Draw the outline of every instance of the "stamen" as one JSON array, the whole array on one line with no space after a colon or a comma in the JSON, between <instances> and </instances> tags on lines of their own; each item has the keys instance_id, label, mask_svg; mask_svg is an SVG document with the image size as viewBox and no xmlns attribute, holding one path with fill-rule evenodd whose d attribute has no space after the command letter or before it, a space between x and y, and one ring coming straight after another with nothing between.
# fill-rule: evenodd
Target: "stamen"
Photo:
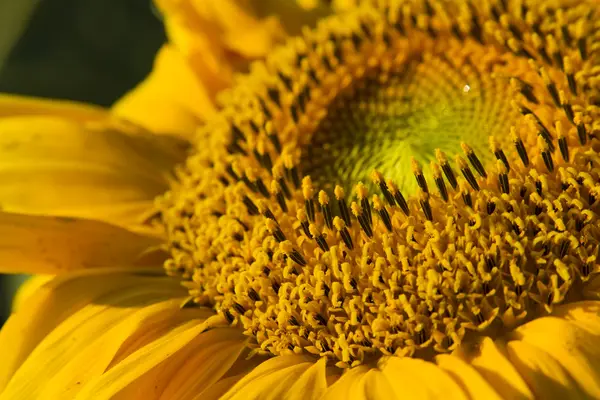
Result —
<instances>
[{"instance_id":1,"label":"stamen","mask_svg":"<svg viewBox=\"0 0 600 400\"><path fill-rule=\"evenodd\" d=\"M442 170L453 189L457 190L456 189L458 185L455 175L452 169L449 164L447 159L444 153L441 150L437 149L435 151L436 158L441 166Z\"/></svg>"},{"instance_id":2,"label":"stamen","mask_svg":"<svg viewBox=\"0 0 600 400\"><path fill-rule=\"evenodd\" d=\"M461 157L457 155L456 158L456 162L458 167L467 181L474 190L480 190L479 184L478 184L476 179L469 167L466 161Z\"/></svg>"}]
</instances>

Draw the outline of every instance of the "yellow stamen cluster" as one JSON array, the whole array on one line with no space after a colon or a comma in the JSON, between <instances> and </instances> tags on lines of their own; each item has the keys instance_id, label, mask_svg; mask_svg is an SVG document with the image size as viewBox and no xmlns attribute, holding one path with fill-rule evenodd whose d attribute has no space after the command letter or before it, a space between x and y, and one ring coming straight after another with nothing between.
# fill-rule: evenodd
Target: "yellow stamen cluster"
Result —
<instances>
[{"instance_id":1,"label":"yellow stamen cluster","mask_svg":"<svg viewBox=\"0 0 600 400\"><path fill-rule=\"evenodd\" d=\"M194 304L213 306L229 323L243 328L255 352L272 354L309 353L332 358L340 368L352 367L384 354L427 357L436 352L448 352L473 335L495 335L552 310L553 305L587 296L587 280L599 273L600 231L597 212L600 195L599 116L600 88L597 7L574 1L492 0L484 1L375 1L347 14L330 17L259 64L224 96L224 112L200 130L195 153L179 171L179 185L161 199L158 206L170 237L171 259L164 265L168 273L181 276Z\"/></svg>"}]
</instances>

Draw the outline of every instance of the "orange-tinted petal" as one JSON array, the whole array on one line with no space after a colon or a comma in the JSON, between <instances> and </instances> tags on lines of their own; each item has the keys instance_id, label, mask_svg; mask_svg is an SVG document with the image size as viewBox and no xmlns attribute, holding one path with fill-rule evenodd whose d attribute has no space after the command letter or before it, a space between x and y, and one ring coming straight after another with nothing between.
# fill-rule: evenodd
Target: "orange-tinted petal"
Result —
<instances>
[{"instance_id":1,"label":"orange-tinted petal","mask_svg":"<svg viewBox=\"0 0 600 400\"><path fill-rule=\"evenodd\" d=\"M442 369L435 364L424 360L409 358L390 357L382 362L381 370L387 379L395 394L398 399L408 398L421 399L437 399L441 398L450 399L468 399L467 395L456 381Z\"/></svg>"},{"instance_id":2,"label":"orange-tinted petal","mask_svg":"<svg viewBox=\"0 0 600 400\"><path fill-rule=\"evenodd\" d=\"M360 366L346 370L336 382L328 388L323 397L323 398L328 400L343 399L349 399L355 396L362 399L365 393L364 386L364 378L370 369L369 367L362 365ZM377 373L381 373L378 370Z\"/></svg>"},{"instance_id":3,"label":"orange-tinted petal","mask_svg":"<svg viewBox=\"0 0 600 400\"><path fill-rule=\"evenodd\" d=\"M0 268L3 272L20 273L60 274L75 269L88 269L102 267L112 267L116 265L127 265L138 261L150 247L158 245L162 242L154 237L133 233L122 228L99 221L59 217L44 217L0 212L0 235L2 239L0 247Z\"/></svg>"},{"instance_id":4,"label":"orange-tinted petal","mask_svg":"<svg viewBox=\"0 0 600 400\"><path fill-rule=\"evenodd\" d=\"M552 379L556 381L564 381L568 378L561 377L560 371L549 361L553 358L559 363L586 394L590 398L600 398L600 349L598 345L600 338L600 331L597 330L600 325L599 302L583 302L567 304L559 307L555 315L568 315L568 319L555 316L544 317L532 321L516 329L512 337L532 347L547 353L548 364L536 366L547 374L555 370L554 374L536 380L536 385L543 385L546 379ZM512 355L518 358L518 353Z\"/></svg>"},{"instance_id":5,"label":"orange-tinted petal","mask_svg":"<svg viewBox=\"0 0 600 400\"><path fill-rule=\"evenodd\" d=\"M223 395L222 399L279 399L284 397L289 391L291 387L307 373L311 375L318 372L321 365L312 370L310 369L316 361L310 358L301 356L278 356L265 361L249 373L225 394ZM311 393L305 392L305 398L311 398ZM321 386L313 386L314 389L321 390ZM323 381L317 380L317 385L321 382Z\"/></svg>"},{"instance_id":6,"label":"orange-tinted petal","mask_svg":"<svg viewBox=\"0 0 600 400\"><path fill-rule=\"evenodd\" d=\"M443 370L456 381L470 398L483 398L487 400L500 400L501 398L491 385L470 365L458 357L451 355L443 354L436 357L436 361L439 367Z\"/></svg>"},{"instance_id":7,"label":"orange-tinted petal","mask_svg":"<svg viewBox=\"0 0 600 400\"><path fill-rule=\"evenodd\" d=\"M99 219L126 226L140 224L144 213L152 206L154 197L167 189L173 167L184 159L187 154L185 144L178 139L157 136L141 132L123 133L103 124L89 122L83 123L63 118L39 116L0 117L0 207L5 211L33 214L71 216Z\"/></svg>"},{"instance_id":8,"label":"orange-tinted petal","mask_svg":"<svg viewBox=\"0 0 600 400\"><path fill-rule=\"evenodd\" d=\"M505 346L500 342L495 342L488 338L484 338L473 353L460 349L455 354L460 357L473 366L479 373L495 390L503 398L516 398L533 399L534 395L531 391L526 383L507 357Z\"/></svg>"}]
</instances>

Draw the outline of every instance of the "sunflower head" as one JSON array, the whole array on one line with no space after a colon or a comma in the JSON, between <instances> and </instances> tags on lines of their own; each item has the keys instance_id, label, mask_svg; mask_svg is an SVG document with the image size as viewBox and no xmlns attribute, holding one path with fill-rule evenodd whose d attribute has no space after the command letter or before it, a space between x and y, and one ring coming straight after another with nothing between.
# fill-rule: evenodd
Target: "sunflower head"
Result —
<instances>
[{"instance_id":1,"label":"sunflower head","mask_svg":"<svg viewBox=\"0 0 600 400\"><path fill-rule=\"evenodd\" d=\"M338 367L348 368L387 355L428 357L450 351L483 335L496 337L531 319L550 313L555 305L589 296L588 280L598 273L599 241L597 210L600 176L597 138L599 93L593 7L584 1L391 1L369 1L354 10L327 18L259 63L223 97L223 111L198 132L196 151L179 171L179 184L158 203L169 234L171 257L165 266L168 273L182 276L192 304L211 305L223 316L223 323L242 327L254 352L271 354L308 353L331 358Z\"/></svg>"}]
</instances>

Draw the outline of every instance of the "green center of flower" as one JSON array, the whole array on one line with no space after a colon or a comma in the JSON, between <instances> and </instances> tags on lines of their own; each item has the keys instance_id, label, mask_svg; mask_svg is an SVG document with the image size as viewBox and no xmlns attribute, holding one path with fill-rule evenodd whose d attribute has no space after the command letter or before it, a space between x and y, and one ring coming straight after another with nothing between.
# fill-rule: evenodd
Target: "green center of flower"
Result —
<instances>
[{"instance_id":1,"label":"green center of flower","mask_svg":"<svg viewBox=\"0 0 600 400\"><path fill-rule=\"evenodd\" d=\"M433 8L427 0L409 4L371 7L324 20L318 28L274 53L228 94L225 110L201 129L195 152L178 173L179 183L163 198L159 208L170 239L171 258L165 264L166 273L181 276L194 304L213 307L223 318L223 323L240 327L248 335L254 352L270 354L309 353L332 359L341 368L352 367L384 355L428 357L437 352L449 352L476 335L498 336L529 320L552 312L554 305L596 293L588 282L600 272L600 225L596 209L600 193L600 159L595 131L600 111L590 102L600 94L595 73L598 61L587 40L589 10L585 6L564 10L547 9L544 5L511 7L506 1L483 9L478 2L447 2Z\"/></svg>"},{"instance_id":2,"label":"green center of flower","mask_svg":"<svg viewBox=\"0 0 600 400\"><path fill-rule=\"evenodd\" d=\"M482 63L480 58L485 54L464 52L450 47L443 49L446 55L418 54L423 60L403 62L396 73L374 69L337 95L328 108L326 116L321 122L303 155L302 164L304 172L313 176L319 187L331 189L331 183L340 183L349 189L354 182L370 182L370 171L377 170L396 183L400 190L408 194L416 193L417 183L406 170L413 158L423 165L425 177L431 179L430 162L435 160L435 150L439 149L450 155L461 153L461 143L468 142L475 152L484 156L481 160L484 164L492 159L488 149L489 136L500 136L514 124L518 115L510 103L512 92L507 77L491 79L496 70L503 68L505 60L499 58Z\"/></svg>"}]
</instances>

